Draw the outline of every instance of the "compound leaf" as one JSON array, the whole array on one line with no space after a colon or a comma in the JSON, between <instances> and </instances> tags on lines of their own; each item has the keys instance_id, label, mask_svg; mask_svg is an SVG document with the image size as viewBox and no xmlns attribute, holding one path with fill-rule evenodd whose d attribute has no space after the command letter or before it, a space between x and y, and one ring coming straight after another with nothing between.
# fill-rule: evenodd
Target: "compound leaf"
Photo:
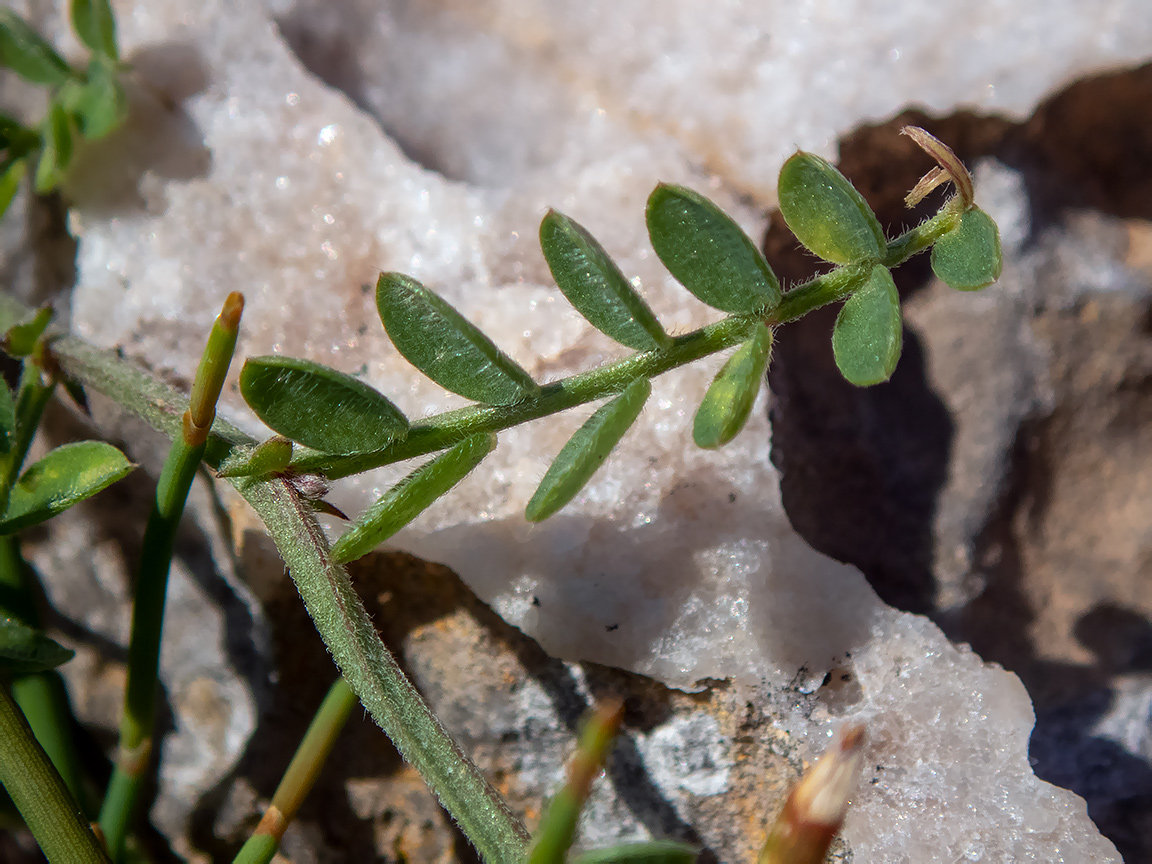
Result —
<instances>
[{"instance_id":1,"label":"compound leaf","mask_svg":"<svg viewBox=\"0 0 1152 864\"><path fill-rule=\"evenodd\" d=\"M65 648L42 632L11 618L0 618L0 672L13 676L32 674L52 669L71 659L75 655L72 650Z\"/></svg>"},{"instance_id":2,"label":"compound leaf","mask_svg":"<svg viewBox=\"0 0 1152 864\"><path fill-rule=\"evenodd\" d=\"M649 197L646 214L648 230L654 250L671 274L701 301L723 311L742 314L761 312L775 307L781 299L779 282L756 245L731 218L710 201L692 190L679 186L659 184Z\"/></svg>"},{"instance_id":3,"label":"compound leaf","mask_svg":"<svg viewBox=\"0 0 1152 864\"><path fill-rule=\"evenodd\" d=\"M245 400L261 420L280 435L314 449L335 454L346 454L379 450L407 436L408 420L388 399L372 387L349 375L304 359L271 355L249 358L240 372L240 389Z\"/></svg>"},{"instance_id":4,"label":"compound leaf","mask_svg":"<svg viewBox=\"0 0 1152 864\"><path fill-rule=\"evenodd\" d=\"M361 516L333 545L331 552L334 561L345 563L366 555L414 519L436 500L447 492L475 468L496 446L497 439L495 433L478 433L465 439L446 452L418 468L390 489Z\"/></svg>"},{"instance_id":5,"label":"compound leaf","mask_svg":"<svg viewBox=\"0 0 1152 864\"><path fill-rule=\"evenodd\" d=\"M407 360L429 378L448 390L478 402L494 405L510 404L535 395L539 389L528 373L494 345L490 339L464 318L448 303L413 278L397 273L382 273L377 282L377 307L384 326L394 345Z\"/></svg>"},{"instance_id":6,"label":"compound leaf","mask_svg":"<svg viewBox=\"0 0 1152 864\"><path fill-rule=\"evenodd\" d=\"M771 354L772 332L765 324L757 324L752 339L742 345L723 366L712 382L695 416L693 432L695 443L702 448L710 449L724 445L733 439L745 424L761 385Z\"/></svg>"},{"instance_id":7,"label":"compound leaf","mask_svg":"<svg viewBox=\"0 0 1152 864\"><path fill-rule=\"evenodd\" d=\"M545 258L560 290L578 311L595 327L625 346L641 351L665 348L671 341L647 305L598 242L582 226L563 214L550 209L540 224L540 242Z\"/></svg>"},{"instance_id":8,"label":"compound leaf","mask_svg":"<svg viewBox=\"0 0 1152 864\"><path fill-rule=\"evenodd\" d=\"M0 534L7 534L44 521L95 494L130 473L134 466L121 452L111 445L97 441L83 441L61 446L51 451L24 472L12 489L8 506L0 525Z\"/></svg>"},{"instance_id":9,"label":"compound leaf","mask_svg":"<svg viewBox=\"0 0 1152 864\"><path fill-rule=\"evenodd\" d=\"M65 61L46 40L10 9L0 9L0 65L9 68L29 82L54 87L59 86L72 77L73 72Z\"/></svg>"},{"instance_id":10,"label":"compound leaf","mask_svg":"<svg viewBox=\"0 0 1152 864\"><path fill-rule=\"evenodd\" d=\"M651 385L647 379L639 378L628 385L620 395L601 407L573 434L552 463L526 508L526 518L532 522L542 521L559 510L574 498L597 470L639 415L651 391Z\"/></svg>"},{"instance_id":11,"label":"compound leaf","mask_svg":"<svg viewBox=\"0 0 1152 864\"><path fill-rule=\"evenodd\" d=\"M850 296L841 309L835 323L832 339L835 361L844 378L856 386L867 386L888 380L895 368L902 348L902 324L898 293L889 270L882 265L875 265L867 282Z\"/></svg>"},{"instance_id":12,"label":"compound leaf","mask_svg":"<svg viewBox=\"0 0 1152 864\"><path fill-rule=\"evenodd\" d=\"M1002 256L999 232L995 223L989 215L977 207L963 212L959 226L936 241L931 250L931 265L938 278L953 288L960 290L978 290L991 284L999 278L1002 270Z\"/></svg>"},{"instance_id":13,"label":"compound leaf","mask_svg":"<svg viewBox=\"0 0 1152 864\"><path fill-rule=\"evenodd\" d=\"M881 258L888 245L881 226L864 198L834 166L814 154L798 152L786 161L780 172L778 190L780 210L788 227L803 245L822 259L838 264L844 264Z\"/></svg>"},{"instance_id":14,"label":"compound leaf","mask_svg":"<svg viewBox=\"0 0 1152 864\"><path fill-rule=\"evenodd\" d=\"M115 61L119 57L116 41L116 27L114 15L108 0L72 0L71 4L70 15L73 28L82 43L94 52Z\"/></svg>"}]
</instances>

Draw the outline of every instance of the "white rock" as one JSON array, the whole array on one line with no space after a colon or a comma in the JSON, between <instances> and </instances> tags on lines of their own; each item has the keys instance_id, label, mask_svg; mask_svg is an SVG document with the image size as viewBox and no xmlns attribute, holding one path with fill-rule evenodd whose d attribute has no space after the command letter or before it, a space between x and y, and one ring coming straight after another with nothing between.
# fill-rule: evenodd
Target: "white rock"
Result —
<instances>
[{"instance_id":1,"label":"white rock","mask_svg":"<svg viewBox=\"0 0 1152 864\"><path fill-rule=\"evenodd\" d=\"M830 155L834 138L862 120L890 115L911 102L946 111L960 105L1024 114L1048 91L1085 71L1143 58L1152 22L1135 0L1025 8L1013 2L918 4L900 11L873 1L696 7L690 3L487 4L481 16L468 7L390 8L367 3L273 11L302 50L335 51L349 90L379 122L305 71L263 10L217 2L118 3L126 53L160 44L184 46L159 88L188 94L181 112L167 113L148 90L136 94L137 118L121 135L128 164L77 178L72 225L82 237L73 324L81 334L187 376L225 292L239 288L248 296L242 352L302 355L365 376L414 417L462 404L408 368L384 338L367 286L381 269L407 271L440 292L543 381L588 368L622 352L584 323L553 289L534 237L543 208L553 204L586 224L638 281L667 327L677 332L715 319L662 271L643 238L643 203L656 180L684 182L708 193L756 235L783 157L797 144ZM548 463L588 410L511 430L484 466L396 540L400 547L452 566L502 614L558 656L615 664L685 687L707 677L815 689L834 665L855 674L860 689L789 720L817 751L846 718L869 723L874 772L851 812L845 836L862 861L1119 861L1088 820L1081 799L1036 780L1026 761L1031 705L1017 679L950 645L930 622L883 607L858 572L814 553L789 527L768 455L769 427L761 405L741 438L717 453L691 445L690 417L720 358L660 378L640 422L579 500L544 525L528 526L521 511ZM348 484L339 503L357 510L409 465ZM159 165L146 144L158 136L182 145L185 159ZM138 201L126 202L117 185L138 174ZM426 170L406 156L396 140L445 173ZM233 393L227 407L259 430Z\"/></svg>"}]
</instances>

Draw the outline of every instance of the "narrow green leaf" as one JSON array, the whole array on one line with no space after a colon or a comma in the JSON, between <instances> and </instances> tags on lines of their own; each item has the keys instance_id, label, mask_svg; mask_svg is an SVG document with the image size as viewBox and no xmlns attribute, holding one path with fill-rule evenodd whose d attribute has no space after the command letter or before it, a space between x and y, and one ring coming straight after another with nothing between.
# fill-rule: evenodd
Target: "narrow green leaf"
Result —
<instances>
[{"instance_id":1,"label":"narrow green leaf","mask_svg":"<svg viewBox=\"0 0 1152 864\"><path fill-rule=\"evenodd\" d=\"M886 381L895 369L902 348L902 323L898 293L889 270L881 265L875 265L867 282L850 296L840 311L834 327L832 339L835 361L844 378L856 386L867 386Z\"/></svg>"},{"instance_id":2,"label":"narrow green leaf","mask_svg":"<svg viewBox=\"0 0 1152 864\"><path fill-rule=\"evenodd\" d=\"M747 419L760 388L770 358L773 338L771 330L765 324L758 324L751 340L740 347L724 365L711 384L695 416L693 434L697 446L708 449L719 447L731 441L741 430Z\"/></svg>"},{"instance_id":3,"label":"narrow green leaf","mask_svg":"<svg viewBox=\"0 0 1152 864\"><path fill-rule=\"evenodd\" d=\"M74 136L71 118L65 108L55 99L50 105L42 129L43 145L34 178L34 188L38 194L45 194L57 188L63 181L72 158Z\"/></svg>"},{"instance_id":4,"label":"narrow green leaf","mask_svg":"<svg viewBox=\"0 0 1152 864\"><path fill-rule=\"evenodd\" d=\"M650 240L658 256L672 275L704 303L730 313L757 313L776 307L781 298L779 282L756 245L729 216L708 199L685 187L659 184L649 197L646 216Z\"/></svg>"},{"instance_id":5,"label":"narrow green leaf","mask_svg":"<svg viewBox=\"0 0 1152 864\"><path fill-rule=\"evenodd\" d=\"M30 320L14 325L5 333L2 340L3 350L13 357L25 357L31 355L35 349L36 344L53 318L54 312L51 306L43 306L38 309Z\"/></svg>"},{"instance_id":6,"label":"narrow green leaf","mask_svg":"<svg viewBox=\"0 0 1152 864\"><path fill-rule=\"evenodd\" d=\"M23 158L9 159L0 164L0 218L6 213L19 189L20 184L26 172L27 166L27 160Z\"/></svg>"},{"instance_id":7,"label":"narrow green leaf","mask_svg":"<svg viewBox=\"0 0 1152 864\"><path fill-rule=\"evenodd\" d=\"M72 70L54 48L11 9L0 9L0 65L9 68L31 83L58 87L72 76Z\"/></svg>"},{"instance_id":8,"label":"narrow green leaf","mask_svg":"<svg viewBox=\"0 0 1152 864\"><path fill-rule=\"evenodd\" d=\"M8 508L0 525L0 534L8 534L45 520L92 496L128 474L134 467L121 452L111 445L97 441L83 441L62 446L51 451L24 472L12 489Z\"/></svg>"},{"instance_id":9,"label":"narrow green leaf","mask_svg":"<svg viewBox=\"0 0 1152 864\"><path fill-rule=\"evenodd\" d=\"M0 672L13 676L31 674L52 669L71 659L75 652L65 648L42 632L27 626L13 618L2 617L0 621Z\"/></svg>"},{"instance_id":10,"label":"narrow green leaf","mask_svg":"<svg viewBox=\"0 0 1152 864\"><path fill-rule=\"evenodd\" d=\"M116 41L116 26L113 12L108 0L72 0L70 14L73 28L80 41L94 52L113 60L118 59L118 51Z\"/></svg>"},{"instance_id":11,"label":"narrow green leaf","mask_svg":"<svg viewBox=\"0 0 1152 864\"><path fill-rule=\"evenodd\" d=\"M269 355L249 358L240 372L240 389L245 400L262 421L280 435L320 451L342 454L379 450L407 436L408 420L388 399L373 388L352 376L304 359Z\"/></svg>"},{"instance_id":12,"label":"narrow green leaf","mask_svg":"<svg viewBox=\"0 0 1152 864\"><path fill-rule=\"evenodd\" d=\"M590 233L572 219L551 209L543 219L540 228L540 243L546 260L559 288L576 309L595 327L622 344L639 351L667 348L671 341L644 300L640 297L610 257Z\"/></svg>"},{"instance_id":13,"label":"narrow green leaf","mask_svg":"<svg viewBox=\"0 0 1152 864\"><path fill-rule=\"evenodd\" d=\"M12 441L15 435L17 422L15 401L11 391L5 382L0 378L0 453L7 454L10 450Z\"/></svg>"},{"instance_id":14,"label":"narrow green leaf","mask_svg":"<svg viewBox=\"0 0 1152 864\"><path fill-rule=\"evenodd\" d=\"M953 288L960 290L978 290L991 284L999 278L1002 270L1002 256L999 232L995 223L989 215L978 208L972 208L962 214L959 226L936 241L931 250L931 265L938 278Z\"/></svg>"},{"instance_id":15,"label":"narrow green leaf","mask_svg":"<svg viewBox=\"0 0 1152 864\"><path fill-rule=\"evenodd\" d=\"M410 522L472 471L496 447L496 435L492 433L478 433L465 439L446 452L418 468L390 489L361 516L334 544L331 551L333 560L339 563L346 563L368 554Z\"/></svg>"},{"instance_id":16,"label":"narrow green leaf","mask_svg":"<svg viewBox=\"0 0 1152 864\"><path fill-rule=\"evenodd\" d=\"M81 133L89 140L96 140L104 137L117 128L127 116L126 95L114 62L102 56L94 56L89 64L85 82L72 90L67 100L67 107L75 117Z\"/></svg>"},{"instance_id":17,"label":"narrow green leaf","mask_svg":"<svg viewBox=\"0 0 1152 864\"><path fill-rule=\"evenodd\" d=\"M282 472L289 467L293 451L293 445L289 439L277 436L268 439L237 459L230 459L218 470L218 476L226 478L247 476L268 477Z\"/></svg>"},{"instance_id":18,"label":"narrow green leaf","mask_svg":"<svg viewBox=\"0 0 1152 864\"><path fill-rule=\"evenodd\" d=\"M804 246L823 259L838 264L844 264L879 259L887 248L887 242L881 226L864 198L838 170L824 159L809 153L798 152L787 160L780 172L778 190L780 210L788 227Z\"/></svg>"},{"instance_id":19,"label":"narrow green leaf","mask_svg":"<svg viewBox=\"0 0 1152 864\"><path fill-rule=\"evenodd\" d=\"M678 841L659 840L624 844L608 848L584 853L573 859L572 864L691 864L696 861L699 853L698 848Z\"/></svg>"},{"instance_id":20,"label":"narrow green leaf","mask_svg":"<svg viewBox=\"0 0 1152 864\"><path fill-rule=\"evenodd\" d=\"M573 434L552 463L526 508L526 519L535 522L546 519L570 502L594 474L639 415L651 391L650 381L641 377L629 384L619 396L602 406Z\"/></svg>"},{"instance_id":21,"label":"narrow green leaf","mask_svg":"<svg viewBox=\"0 0 1152 864\"><path fill-rule=\"evenodd\" d=\"M465 319L450 305L416 280L399 273L382 273L377 284L377 306L385 329L398 350L409 362L429 378L448 390L478 402L494 405L507 405L535 395L539 389L528 373L495 346L490 339Z\"/></svg>"}]
</instances>

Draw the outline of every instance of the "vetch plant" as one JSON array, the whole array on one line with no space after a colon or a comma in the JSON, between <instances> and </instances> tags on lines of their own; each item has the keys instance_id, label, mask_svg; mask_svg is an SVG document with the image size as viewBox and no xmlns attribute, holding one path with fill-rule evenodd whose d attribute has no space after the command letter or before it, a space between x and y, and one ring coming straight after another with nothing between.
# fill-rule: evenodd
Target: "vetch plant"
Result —
<instances>
[{"instance_id":1,"label":"vetch plant","mask_svg":"<svg viewBox=\"0 0 1152 864\"><path fill-rule=\"evenodd\" d=\"M690 434L700 448L722 447L741 432L763 384L776 329L828 303L843 302L830 341L837 365L847 380L862 387L888 380L901 354L901 314L891 268L927 249L938 278L963 291L985 287L1000 275L1000 249L996 225L974 203L971 177L947 147L920 129L904 130L940 164L909 196L916 200L944 181L957 190L931 219L889 240L866 201L829 162L798 152L781 168L779 194L782 216L801 244L834 268L800 285L783 287L754 241L711 201L690 189L662 183L650 195L645 216L653 249L679 284L727 317L691 332L671 336L589 230L553 210L540 223L541 248L560 291L592 325L633 352L626 357L556 381L540 383L434 291L402 273L380 274L375 300L382 324L397 350L423 375L474 404L412 422L384 395L357 378L303 359L275 356L248 358L239 374L241 395L276 435L258 443L213 413L237 335L243 298L230 296L210 337L191 396L180 393L117 356L65 334L46 332L47 320L0 296L0 327L9 353L37 358L25 365L69 386L99 391L169 436L174 442L148 526L138 580L120 751L99 820L106 842L96 841L67 789L9 704L9 678L59 662L67 656L25 620L0 629L0 666L8 677L0 691L0 776L53 861L125 859L152 743L157 660L172 539L193 473L202 462L234 486L262 518L341 673L312 724L266 815L236 861L261 862L270 858L351 709L360 701L420 773L486 861L542 864L570 860L578 818L619 722L619 708L604 707L589 723L569 776L533 837L453 741L382 643L343 567L386 541L481 464L505 429L593 401L602 403L560 450L524 510L527 520L545 520L573 501L640 416L656 375L723 351L732 352L701 399ZM107 2L78 0L72 4L72 26L93 55L85 72L76 72L14 14L0 11L0 61L53 91L46 120L32 129L0 117L5 155L0 182L0 204L7 205L26 166L35 161L38 192L58 186L69 161L75 132L91 138L107 133L123 114L115 28ZM16 396L0 391L0 535L48 517L128 470L95 442L65 446L22 475L17 473L40 410L50 388L37 378ZM800 785L760 859L775 864L816 862L840 826L858 760L861 733L849 732L817 780ZM329 481L420 456L428 458L357 517L331 546L317 519ZM683 862L695 859L693 848L658 840L584 854L581 862Z\"/></svg>"},{"instance_id":2,"label":"vetch plant","mask_svg":"<svg viewBox=\"0 0 1152 864\"><path fill-rule=\"evenodd\" d=\"M7 67L28 82L49 87L50 95L46 116L37 126L27 127L11 116L0 114L0 216L8 209L29 166L33 166L34 190L41 195L61 187L76 152L77 139L96 140L106 136L122 123L126 113L125 93L120 78L126 68L119 60L115 23L108 0L72 0L70 20L76 37L91 51L86 67L78 70L63 59L47 41L10 9L0 9L0 66Z\"/></svg>"}]
</instances>

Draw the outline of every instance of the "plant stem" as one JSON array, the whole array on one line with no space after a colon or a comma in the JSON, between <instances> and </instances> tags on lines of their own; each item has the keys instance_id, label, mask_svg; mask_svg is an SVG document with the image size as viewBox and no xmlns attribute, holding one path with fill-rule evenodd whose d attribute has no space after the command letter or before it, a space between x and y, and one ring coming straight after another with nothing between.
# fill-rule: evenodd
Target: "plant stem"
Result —
<instances>
[{"instance_id":1,"label":"plant stem","mask_svg":"<svg viewBox=\"0 0 1152 864\"><path fill-rule=\"evenodd\" d=\"M342 566L331 559L326 538L311 507L287 481L280 479L262 481L238 477L235 486L262 519L290 571L306 607L349 685L408 762L414 765L487 863L521 864L529 843L527 831L445 730L381 640Z\"/></svg>"},{"instance_id":2,"label":"plant stem","mask_svg":"<svg viewBox=\"0 0 1152 864\"><path fill-rule=\"evenodd\" d=\"M107 864L108 859L82 812L33 734L27 722L11 696L6 682L0 682L0 782L10 795L48 860L54 864Z\"/></svg>"},{"instance_id":3,"label":"plant stem","mask_svg":"<svg viewBox=\"0 0 1152 864\"><path fill-rule=\"evenodd\" d=\"M234 859L234 864L266 864L272 860L285 830L294 818L303 800L313 786L329 754L351 711L358 704L358 698L342 677L336 679L309 726L304 737L273 796L271 803L254 832Z\"/></svg>"},{"instance_id":4,"label":"plant stem","mask_svg":"<svg viewBox=\"0 0 1152 864\"><path fill-rule=\"evenodd\" d=\"M150 761L155 714L155 699L166 590L175 538L190 487L203 456L215 407L235 346L243 300L238 294L230 295L214 325L196 377L191 403L184 414L181 435L175 439L159 478L154 503L144 536L134 599L125 701L116 763L99 819L113 860L120 861L143 780Z\"/></svg>"}]
</instances>

